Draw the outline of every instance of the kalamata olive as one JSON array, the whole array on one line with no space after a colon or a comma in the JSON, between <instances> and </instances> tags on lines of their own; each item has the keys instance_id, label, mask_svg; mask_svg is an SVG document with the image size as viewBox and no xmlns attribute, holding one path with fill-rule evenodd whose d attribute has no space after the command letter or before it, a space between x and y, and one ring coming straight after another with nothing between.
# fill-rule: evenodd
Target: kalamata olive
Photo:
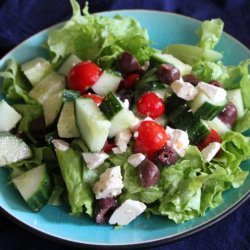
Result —
<instances>
[{"instance_id":1,"label":"kalamata olive","mask_svg":"<svg viewBox=\"0 0 250 250\"><path fill-rule=\"evenodd\" d=\"M183 78L184 83L185 82L189 82L190 83L194 86L197 86L200 81L199 80L196 76L192 74L187 74L189 75L184 75Z\"/></svg>"},{"instance_id":2,"label":"kalamata olive","mask_svg":"<svg viewBox=\"0 0 250 250\"><path fill-rule=\"evenodd\" d=\"M113 211L118 207L118 203L117 200L111 197L112 198L106 198L100 199L96 201L95 218L96 223L100 224L104 224L104 223L108 222L109 219Z\"/></svg>"},{"instance_id":3,"label":"kalamata olive","mask_svg":"<svg viewBox=\"0 0 250 250\"><path fill-rule=\"evenodd\" d=\"M216 80L213 80L209 82L211 85L222 88L224 87L223 84Z\"/></svg>"},{"instance_id":4,"label":"kalamata olive","mask_svg":"<svg viewBox=\"0 0 250 250\"><path fill-rule=\"evenodd\" d=\"M142 186L146 188L147 188L156 184L160 178L160 171L158 167L151 161L147 159L145 159L138 167L139 174L139 178Z\"/></svg>"},{"instance_id":5,"label":"kalamata olive","mask_svg":"<svg viewBox=\"0 0 250 250\"><path fill-rule=\"evenodd\" d=\"M140 63L137 60L132 54L126 51L122 53L118 59L117 64L117 69L123 74L128 74L132 73L141 72L142 70Z\"/></svg>"},{"instance_id":6,"label":"kalamata olive","mask_svg":"<svg viewBox=\"0 0 250 250\"><path fill-rule=\"evenodd\" d=\"M224 109L218 116L220 120L228 126L231 127L233 126L237 118L237 109L235 105L231 102L228 102L228 103Z\"/></svg>"},{"instance_id":7,"label":"kalamata olive","mask_svg":"<svg viewBox=\"0 0 250 250\"><path fill-rule=\"evenodd\" d=\"M165 166L173 165L178 159L178 156L176 152L173 148L168 146L165 146L161 148L161 149L156 152L153 159L154 163Z\"/></svg>"},{"instance_id":8,"label":"kalamata olive","mask_svg":"<svg viewBox=\"0 0 250 250\"><path fill-rule=\"evenodd\" d=\"M35 138L39 140L45 139L44 138L46 132L46 128L44 116L40 116L42 117L39 117L33 120L31 124L31 133L33 136Z\"/></svg>"},{"instance_id":9,"label":"kalamata olive","mask_svg":"<svg viewBox=\"0 0 250 250\"><path fill-rule=\"evenodd\" d=\"M159 78L160 82L168 84L170 84L175 81L180 79L180 73L179 69L171 65L166 64L162 64L158 67L157 71L157 75Z\"/></svg>"},{"instance_id":10,"label":"kalamata olive","mask_svg":"<svg viewBox=\"0 0 250 250\"><path fill-rule=\"evenodd\" d=\"M134 97L133 92L131 89L119 89L116 94L117 94L117 95L120 99L120 100L124 102L127 99L129 102L130 106L132 105L134 101Z\"/></svg>"}]
</instances>

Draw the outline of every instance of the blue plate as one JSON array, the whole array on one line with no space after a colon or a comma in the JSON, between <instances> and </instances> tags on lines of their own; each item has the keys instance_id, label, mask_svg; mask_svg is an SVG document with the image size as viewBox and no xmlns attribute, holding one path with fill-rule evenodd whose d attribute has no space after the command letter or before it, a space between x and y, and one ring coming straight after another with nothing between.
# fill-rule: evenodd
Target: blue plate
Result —
<instances>
[{"instance_id":1,"label":"blue plate","mask_svg":"<svg viewBox=\"0 0 250 250\"><path fill-rule=\"evenodd\" d=\"M149 219L146 219L142 216L129 225L117 230L112 227L107 225L103 226L96 225L93 221L85 216L77 217L70 216L68 207L60 206L61 207L46 206L38 213L32 213L26 206L19 194L12 186L7 184L8 180L6 170L2 168L0 171L0 204L2 211L17 222L31 230L45 236L49 236L62 241L77 245L105 246L109 248L112 246L129 246L150 245L173 241L194 233L220 220L239 206L242 202L248 198L250 187L250 175L241 188L228 190L223 195L224 201L220 206L212 210L208 211L204 217L197 218L183 224L177 225L164 217L153 216ZM137 10L125 11L115 11L100 13L103 15L111 17L117 14L134 17L149 31L150 39L155 42L154 47L162 49L168 44L177 43L195 44L198 41L194 33L201 23L198 21L187 17L175 14L162 12ZM22 43L3 58L0 62L0 66L2 70L7 59L13 58L19 62L23 62L38 56L47 56L44 44L47 38L49 29L39 33ZM224 52L224 63L234 65L245 59L250 58L250 53L248 49L232 37L224 33L217 49ZM242 167L246 170L250 170L250 162L245 162Z\"/></svg>"}]
</instances>

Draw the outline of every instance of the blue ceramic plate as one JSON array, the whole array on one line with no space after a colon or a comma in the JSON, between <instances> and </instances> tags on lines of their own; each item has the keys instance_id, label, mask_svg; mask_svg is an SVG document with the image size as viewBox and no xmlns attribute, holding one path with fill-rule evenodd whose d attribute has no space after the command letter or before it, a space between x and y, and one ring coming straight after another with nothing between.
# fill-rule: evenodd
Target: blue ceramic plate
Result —
<instances>
[{"instance_id":1,"label":"blue ceramic plate","mask_svg":"<svg viewBox=\"0 0 250 250\"><path fill-rule=\"evenodd\" d=\"M63 206L55 207L47 205L38 213L33 213L28 209L17 191L10 185L8 185L7 173L5 169L0 169L0 206L5 213L15 220L33 231L45 236L48 236L77 245L105 246L109 248L112 246L129 246L150 245L173 241L194 233L220 220L239 206L242 202L248 198L250 187L250 175L241 188L226 191L223 196L224 202L219 207L207 212L204 217L197 218L183 224L177 225L164 217L153 216L149 219L146 219L142 216L127 226L117 230L110 226L101 226L97 225L90 219L84 216L78 217L73 217L68 214L68 208ZM100 14L111 17L118 13L125 16L130 16L134 17L149 31L150 39L156 42L154 46L160 49L171 43L178 43L195 44L197 40L195 32L201 23L196 20L183 16L170 13L152 11L134 10L129 11L113 11ZM4 57L0 62L1 69L8 58L13 58L20 62L28 60L38 56L46 56L46 51L43 46L44 42L46 41L49 30L44 30L24 42ZM223 34L222 38L217 48L220 51L224 51L224 62L227 64L237 64L243 59L250 58L250 54L249 50L229 35ZM250 162L246 162L242 167L246 170L250 170Z\"/></svg>"}]
</instances>

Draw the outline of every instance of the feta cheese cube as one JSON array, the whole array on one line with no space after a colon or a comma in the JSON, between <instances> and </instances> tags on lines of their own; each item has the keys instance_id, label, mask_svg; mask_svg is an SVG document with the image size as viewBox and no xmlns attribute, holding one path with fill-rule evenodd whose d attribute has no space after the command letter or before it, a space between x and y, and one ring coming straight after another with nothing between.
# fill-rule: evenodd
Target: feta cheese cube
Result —
<instances>
[{"instance_id":1,"label":"feta cheese cube","mask_svg":"<svg viewBox=\"0 0 250 250\"><path fill-rule=\"evenodd\" d=\"M185 100L189 101L193 100L198 93L198 91L192 84L188 82L184 82L183 80L175 80L171 85L171 87L174 93L179 97Z\"/></svg>"},{"instance_id":2,"label":"feta cheese cube","mask_svg":"<svg viewBox=\"0 0 250 250\"><path fill-rule=\"evenodd\" d=\"M221 146L221 144L217 142L211 142L213 143L209 143L208 146L205 147L201 152L203 158L205 162L210 162L218 152L220 150Z\"/></svg>"},{"instance_id":3,"label":"feta cheese cube","mask_svg":"<svg viewBox=\"0 0 250 250\"><path fill-rule=\"evenodd\" d=\"M129 164L130 164L134 167L136 167L145 159L145 155L144 155L141 153L136 153L131 155L130 155L127 160Z\"/></svg>"},{"instance_id":4,"label":"feta cheese cube","mask_svg":"<svg viewBox=\"0 0 250 250\"><path fill-rule=\"evenodd\" d=\"M123 107L126 109L129 109L129 100L127 99L125 99L123 103Z\"/></svg>"},{"instance_id":5,"label":"feta cheese cube","mask_svg":"<svg viewBox=\"0 0 250 250\"><path fill-rule=\"evenodd\" d=\"M83 158L86 163L88 168L91 169L95 169L104 163L104 162L109 156L109 155L103 152L99 153L95 153L85 152L86 153L82 153Z\"/></svg>"},{"instance_id":6,"label":"feta cheese cube","mask_svg":"<svg viewBox=\"0 0 250 250\"><path fill-rule=\"evenodd\" d=\"M121 170L120 166L114 166L116 167L109 168L104 171L100 176L99 180L95 183L93 187L93 191L95 194L96 199L100 199L119 195L122 191L123 185L122 179Z\"/></svg>"},{"instance_id":7,"label":"feta cheese cube","mask_svg":"<svg viewBox=\"0 0 250 250\"><path fill-rule=\"evenodd\" d=\"M132 221L138 216L145 211L146 207L147 206L143 203L139 201L129 199L124 202L123 202L121 206L116 209L111 216L109 220L109 223L113 225L115 224L120 225L126 225L130 223Z\"/></svg>"},{"instance_id":8,"label":"feta cheese cube","mask_svg":"<svg viewBox=\"0 0 250 250\"><path fill-rule=\"evenodd\" d=\"M204 82L199 82L197 88L204 92L207 95L211 101L215 103L219 103L225 100L225 99L227 95L227 91L222 88L215 86L212 85Z\"/></svg>"},{"instance_id":9,"label":"feta cheese cube","mask_svg":"<svg viewBox=\"0 0 250 250\"><path fill-rule=\"evenodd\" d=\"M67 151L70 147L68 143L60 139L55 139L53 140L52 141L53 146L54 144L55 149L59 150L60 151Z\"/></svg>"},{"instance_id":10,"label":"feta cheese cube","mask_svg":"<svg viewBox=\"0 0 250 250\"><path fill-rule=\"evenodd\" d=\"M185 152L187 148L189 145L189 141L187 132L177 129L173 129L168 126L166 128L166 132L168 136L168 138L167 145L171 147L182 157L185 155Z\"/></svg>"},{"instance_id":11,"label":"feta cheese cube","mask_svg":"<svg viewBox=\"0 0 250 250\"><path fill-rule=\"evenodd\" d=\"M4 100L3 100L1 101L0 102L0 114L1 118L0 127L0 131L9 131L16 126L17 123L21 120L22 116L13 108Z\"/></svg>"}]
</instances>

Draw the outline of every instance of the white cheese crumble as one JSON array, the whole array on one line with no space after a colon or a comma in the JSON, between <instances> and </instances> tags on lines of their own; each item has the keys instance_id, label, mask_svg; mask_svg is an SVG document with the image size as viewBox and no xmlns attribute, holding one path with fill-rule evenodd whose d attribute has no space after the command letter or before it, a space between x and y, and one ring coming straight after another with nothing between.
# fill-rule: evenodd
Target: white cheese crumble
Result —
<instances>
[{"instance_id":1,"label":"white cheese crumble","mask_svg":"<svg viewBox=\"0 0 250 250\"><path fill-rule=\"evenodd\" d=\"M220 149L221 148L221 144L217 142L211 142L213 143L209 143L208 146L205 147L201 152L203 158L205 162L209 162L213 159Z\"/></svg>"},{"instance_id":2,"label":"white cheese crumble","mask_svg":"<svg viewBox=\"0 0 250 250\"><path fill-rule=\"evenodd\" d=\"M52 140L52 143L57 150L62 151L67 151L70 147L68 143L63 140L59 139L56 139Z\"/></svg>"},{"instance_id":3,"label":"white cheese crumble","mask_svg":"<svg viewBox=\"0 0 250 250\"><path fill-rule=\"evenodd\" d=\"M111 216L109 220L109 223L113 225L115 224L120 225L126 225L130 223L132 221L138 216L145 211L146 207L147 206L143 203L139 201L129 199L127 200L121 204L121 206L116 209Z\"/></svg>"},{"instance_id":4,"label":"white cheese crumble","mask_svg":"<svg viewBox=\"0 0 250 250\"><path fill-rule=\"evenodd\" d=\"M173 129L168 126L166 128L166 132L168 136L167 145L171 147L182 157L186 154L185 153L186 150L189 145L189 141L187 132L177 129Z\"/></svg>"},{"instance_id":5,"label":"white cheese crumble","mask_svg":"<svg viewBox=\"0 0 250 250\"><path fill-rule=\"evenodd\" d=\"M128 159L127 158L128 163L132 165L133 167L137 167L145 158L145 155L141 153L136 153L131 155L130 155Z\"/></svg>"},{"instance_id":6,"label":"white cheese crumble","mask_svg":"<svg viewBox=\"0 0 250 250\"><path fill-rule=\"evenodd\" d=\"M185 82L181 79L182 80L177 80L172 83L171 86L172 89L175 94L179 97L185 100L189 101L193 100L198 93L198 91L191 83L187 82Z\"/></svg>"},{"instance_id":7,"label":"white cheese crumble","mask_svg":"<svg viewBox=\"0 0 250 250\"><path fill-rule=\"evenodd\" d=\"M94 184L93 189L93 191L95 194L96 199L100 199L119 195L122 191L123 185L122 179L121 170L120 166L114 166L116 167L109 168L104 171L100 176L98 181Z\"/></svg>"},{"instance_id":8,"label":"white cheese crumble","mask_svg":"<svg viewBox=\"0 0 250 250\"><path fill-rule=\"evenodd\" d=\"M85 152L86 153L82 153L83 158L86 163L88 168L91 169L95 169L104 163L104 162L109 156L109 155L103 152L99 153L95 153Z\"/></svg>"}]
</instances>

